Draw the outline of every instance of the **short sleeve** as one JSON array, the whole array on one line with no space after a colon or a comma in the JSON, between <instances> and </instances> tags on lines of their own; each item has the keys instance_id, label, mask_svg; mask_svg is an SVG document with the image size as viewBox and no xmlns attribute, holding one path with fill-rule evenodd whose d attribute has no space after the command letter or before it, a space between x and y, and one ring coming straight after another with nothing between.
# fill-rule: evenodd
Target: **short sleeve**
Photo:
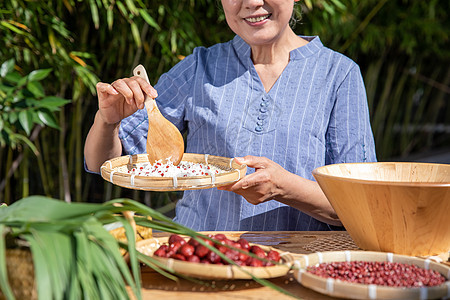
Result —
<instances>
[{"instance_id":1,"label":"short sleeve","mask_svg":"<svg viewBox=\"0 0 450 300\"><path fill-rule=\"evenodd\" d=\"M349 71L342 82L338 87L336 94L336 100L332 110L326 136L326 164L357 162L372 162L376 161L376 154L374 140L370 122L369 112L365 88L362 76L359 68L355 63Z\"/></svg>"}]
</instances>

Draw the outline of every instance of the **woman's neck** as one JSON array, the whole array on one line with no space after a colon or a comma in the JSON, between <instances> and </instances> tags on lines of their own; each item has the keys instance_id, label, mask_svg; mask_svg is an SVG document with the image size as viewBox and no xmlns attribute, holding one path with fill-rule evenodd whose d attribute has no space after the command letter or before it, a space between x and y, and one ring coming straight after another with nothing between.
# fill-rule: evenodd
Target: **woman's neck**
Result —
<instances>
[{"instance_id":1,"label":"woman's neck","mask_svg":"<svg viewBox=\"0 0 450 300\"><path fill-rule=\"evenodd\" d=\"M287 63L289 60L289 52L307 44L309 42L296 35L290 28L289 28L284 35L274 42L269 44L251 45L251 56L252 60L255 65L260 64L269 65L283 63Z\"/></svg>"},{"instance_id":2,"label":"woman's neck","mask_svg":"<svg viewBox=\"0 0 450 300\"><path fill-rule=\"evenodd\" d=\"M307 41L299 37L290 29L291 34L283 40L279 39L277 42L265 45L257 45L251 46L252 61L266 92L269 92L272 87L278 79L285 68L288 65L290 57L290 51L291 51L307 44Z\"/></svg>"}]
</instances>

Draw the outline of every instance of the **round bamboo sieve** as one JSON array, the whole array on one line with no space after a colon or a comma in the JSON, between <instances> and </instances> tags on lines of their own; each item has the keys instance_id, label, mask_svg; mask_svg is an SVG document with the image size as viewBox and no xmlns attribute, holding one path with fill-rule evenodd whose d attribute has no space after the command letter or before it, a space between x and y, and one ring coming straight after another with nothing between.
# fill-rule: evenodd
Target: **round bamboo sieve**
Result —
<instances>
[{"instance_id":1,"label":"round bamboo sieve","mask_svg":"<svg viewBox=\"0 0 450 300\"><path fill-rule=\"evenodd\" d=\"M293 274L297 281L304 286L320 293L339 298L352 299L447 299L450 288L450 268L442 264L437 263L427 259L422 259L414 257L383 252L363 251L331 251L327 252L319 252L303 256L295 260L293 266L294 271ZM336 279L320 277L307 271L307 267L317 265L321 263L342 262L349 262L352 261L379 262L393 262L405 264L414 265L424 269L435 270L444 276L448 280L439 286L427 287L415 287L411 288L397 287L392 287L370 284L352 283Z\"/></svg>"},{"instance_id":2,"label":"round bamboo sieve","mask_svg":"<svg viewBox=\"0 0 450 300\"><path fill-rule=\"evenodd\" d=\"M104 179L116 185L132 189L152 191L167 191L205 189L230 184L239 180L246 174L247 166L236 163L233 158L228 158L204 154L184 153L182 161L208 164L226 171L217 175L182 177L167 177L137 176L118 171L125 166L128 170L140 163L149 163L147 154L139 154L123 156L106 161L101 167L101 174Z\"/></svg>"}]
</instances>

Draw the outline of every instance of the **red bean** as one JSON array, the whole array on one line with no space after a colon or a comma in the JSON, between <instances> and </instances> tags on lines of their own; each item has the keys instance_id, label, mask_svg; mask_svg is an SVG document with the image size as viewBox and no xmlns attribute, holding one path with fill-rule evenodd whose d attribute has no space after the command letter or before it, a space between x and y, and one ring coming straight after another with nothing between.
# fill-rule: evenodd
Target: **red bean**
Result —
<instances>
[{"instance_id":1,"label":"red bean","mask_svg":"<svg viewBox=\"0 0 450 300\"><path fill-rule=\"evenodd\" d=\"M280 260L279 252L272 250L266 254L258 245L250 246L247 240L241 238L236 242L229 239L223 234L216 234L207 236L216 240L216 243L211 240L203 239L206 244L216 248L220 252L224 254L228 258L238 265L244 266L245 265L258 267L265 266L271 266ZM191 237L188 242L180 236L174 234L169 237L169 245L164 245L157 249L154 254L156 256L171 258L187 261L205 263L209 263L221 265L230 263L227 261L223 261L220 255L211 250ZM244 252L251 252L258 257L254 258ZM271 260L271 262L264 261L260 258Z\"/></svg>"},{"instance_id":2,"label":"red bean","mask_svg":"<svg viewBox=\"0 0 450 300\"><path fill-rule=\"evenodd\" d=\"M200 262L200 258L198 256L194 255L190 256L187 260L190 262L194 262L198 263Z\"/></svg>"},{"instance_id":3,"label":"red bean","mask_svg":"<svg viewBox=\"0 0 450 300\"><path fill-rule=\"evenodd\" d=\"M260 247L256 245L254 245L250 247L250 252L254 253L257 256L261 258L265 258L266 256L265 252Z\"/></svg>"},{"instance_id":4,"label":"red bean","mask_svg":"<svg viewBox=\"0 0 450 300\"><path fill-rule=\"evenodd\" d=\"M249 250L250 249L250 245L249 245L248 241L242 238L241 238L236 242L239 243L241 245L242 249L245 249Z\"/></svg>"},{"instance_id":5,"label":"red bean","mask_svg":"<svg viewBox=\"0 0 450 300\"><path fill-rule=\"evenodd\" d=\"M216 253L211 251L207 255L207 259L213 264L219 264L217 263L221 262L221 260L220 256Z\"/></svg>"},{"instance_id":6,"label":"red bean","mask_svg":"<svg viewBox=\"0 0 450 300\"><path fill-rule=\"evenodd\" d=\"M249 263L248 264L249 266L256 267L261 267L263 266L263 262L260 260L256 258L251 258Z\"/></svg>"},{"instance_id":7,"label":"red bean","mask_svg":"<svg viewBox=\"0 0 450 300\"><path fill-rule=\"evenodd\" d=\"M189 244L184 244L179 248L178 252L187 258L188 258L193 255L195 250L194 246L193 246Z\"/></svg>"},{"instance_id":8,"label":"red bean","mask_svg":"<svg viewBox=\"0 0 450 300\"><path fill-rule=\"evenodd\" d=\"M195 247L200 244L199 243L199 242L193 238L190 238L188 242L188 244L189 244Z\"/></svg>"},{"instance_id":9,"label":"red bean","mask_svg":"<svg viewBox=\"0 0 450 300\"><path fill-rule=\"evenodd\" d=\"M169 258L178 259L176 260L186 261L185 255L184 257L182 254L174 253L176 254L174 254Z\"/></svg>"},{"instance_id":10,"label":"red bean","mask_svg":"<svg viewBox=\"0 0 450 300\"><path fill-rule=\"evenodd\" d=\"M432 270L426 270L415 265L404 264L400 263L382 262L373 262L353 261L351 262L341 262L323 263L316 266L307 268L307 271L318 276L326 278L332 278L355 283L372 284L395 287L411 287L434 286L442 284L446 281L445 277L436 271Z\"/></svg>"},{"instance_id":11,"label":"red bean","mask_svg":"<svg viewBox=\"0 0 450 300\"><path fill-rule=\"evenodd\" d=\"M205 257L210 251L208 248L203 245L198 245L195 249L195 255L196 255L201 258Z\"/></svg>"},{"instance_id":12,"label":"red bean","mask_svg":"<svg viewBox=\"0 0 450 300\"><path fill-rule=\"evenodd\" d=\"M228 238L223 234L217 234L212 237L212 238L220 241L224 240L228 240Z\"/></svg>"},{"instance_id":13,"label":"red bean","mask_svg":"<svg viewBox=\"0 0 450 300\"><path fill-rule=\"evenodd\" d=\"M279 262L280 258L280 256L278 252L273 250L270 250L267 254L267 259L277 262Z\"/></svg>"},{"instance_id":14,"label":"red bean","mask_svg":"<svg viewBox=\"0 0 450 300\"><path fill-rule=\"evenodd\" d=\"M176 241L170 244L169 243L169 248L168 252L169 251L177 252L178 250L182 245L180 242Z\"/></svg>"},{"instance_id":15,"label":"red bean","mask_svg":"<svg viewBox=\"0 0 450 300\"><path fill-rule=\"evenodd\" d=\"M164 248L161 248L157 249L154 253L155 256L164 257L165 257L167 252Z\"/></svg>"},{"instance_id":16,"label":"red bean","mask_svg":"<svg viewBox=\"0 0 450 300\"><path fill-rule=\"evenodd\" d=\"M186 243L185 239L178 235L174 234L172 234L169 238L169 244L173 244L174 242L178 242L182 245Z\"/></svg>"}]
</instances>

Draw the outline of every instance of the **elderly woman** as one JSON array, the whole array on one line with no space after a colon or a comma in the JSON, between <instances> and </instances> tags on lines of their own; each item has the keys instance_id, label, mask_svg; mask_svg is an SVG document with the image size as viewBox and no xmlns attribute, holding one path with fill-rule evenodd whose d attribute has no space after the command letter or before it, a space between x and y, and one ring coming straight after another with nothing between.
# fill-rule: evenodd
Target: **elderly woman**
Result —
<instances>
[{"instance_id":1,"label":"elderly woman","mask_svg":"<svg viewBox=\"0 0 450 300\"><path fill-rule=\"evenodd\" d=\"M341 224L336 214L312 176L312 169L327 164L346 162L367 162L376 160L375 150L363 80L358 66L350 59L325 47L318 37L297 36L288 25L293 12L294 0L221 0L228 25L236 34L233 40L207 48L199 47L160 78L154 88L139 77L123 78L110 83L97 83L99 109L86 141L85 158L87 170L98 172L101 164L108 159L125 154L145 153L148 124L144 103L144 94L155 97L162 113L182 131L187 131L186 153L204 153L227 157L236 157L236 161L249 166L249 173L236 183L221 188L189 191L184 192L183 198L177 203L175 221L197 230L329 230Z\"/></svg>"}]
</instances>

